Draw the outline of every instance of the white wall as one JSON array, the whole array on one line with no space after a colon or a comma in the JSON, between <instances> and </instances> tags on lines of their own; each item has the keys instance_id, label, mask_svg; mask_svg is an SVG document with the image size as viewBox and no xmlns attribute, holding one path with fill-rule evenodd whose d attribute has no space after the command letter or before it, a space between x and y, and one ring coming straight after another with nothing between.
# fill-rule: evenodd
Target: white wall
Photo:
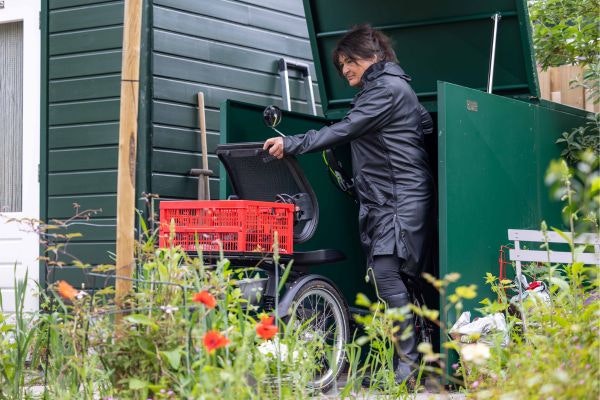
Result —
<instances>
[{"instance_id":1,"label":"white wall","mask_svg":"<svg viewBox=\"0 0 600 400\"><path fill-rule=\"evenodd\" d=\"M40 76L41 36L39 27L40 9L41 2L37 0L3 0L4 8L0 8L0 24L18 21L23 21L23 146L22 171L23 176L22 193L22 208L20 212L0 213L0 289L3 299L3 308L6 313L14 310L14 267L18 277L23 277L28 271L29 283L29 292L26 299L25 307L28 311L38 309L38 300L35 294L37 290L36 282L39 277L39 264L37 259L39 254L39 240L26 223L6 222L10 219L39 218L39 187L38 174L40 135Z\"/></svg>"}]
</instances>

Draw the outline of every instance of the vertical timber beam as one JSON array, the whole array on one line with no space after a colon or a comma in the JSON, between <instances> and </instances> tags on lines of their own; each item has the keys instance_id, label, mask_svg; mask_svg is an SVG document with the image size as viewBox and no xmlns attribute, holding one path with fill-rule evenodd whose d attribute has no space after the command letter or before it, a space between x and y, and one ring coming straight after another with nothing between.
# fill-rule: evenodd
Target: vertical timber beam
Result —
<instances>
[{"instance_id":1,"label":"vertical timber beam","mask_svg":"<svg viewBox=\"0 0 600 400\"><path fill-rule=\"evenodd\" d=\"M118 307L122 309L125 296L131 291L134 266L134 254L135 192L136 160L138 119L139 81L142 6L143 0L125 0L122 59L120 107L119 142L117 193L116 291L115 300Z\"/></svg>"}]
</instances>

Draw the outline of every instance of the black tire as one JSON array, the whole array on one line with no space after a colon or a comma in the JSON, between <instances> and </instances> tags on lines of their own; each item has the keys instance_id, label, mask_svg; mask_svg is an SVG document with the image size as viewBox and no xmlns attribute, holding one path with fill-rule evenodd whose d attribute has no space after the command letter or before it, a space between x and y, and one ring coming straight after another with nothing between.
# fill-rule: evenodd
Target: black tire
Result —
<instances>
[{"instance_id":1,"label":"black tire","mask_svg":"<svg viewBox=\"0 0 600 400\"><path fill-rule=\"evenodd\" d=\"M324 352L314 361L317 368L313 377L309 383L309 388L326 392L333 386L346 365L345 349L349 336L349 322L347 305L336 289L330 284L322 280L313 280L306 283L293 298L288 319L295 327L302 327L300 337L307 341L322 340Z\"/></svg>"}]
</instances>

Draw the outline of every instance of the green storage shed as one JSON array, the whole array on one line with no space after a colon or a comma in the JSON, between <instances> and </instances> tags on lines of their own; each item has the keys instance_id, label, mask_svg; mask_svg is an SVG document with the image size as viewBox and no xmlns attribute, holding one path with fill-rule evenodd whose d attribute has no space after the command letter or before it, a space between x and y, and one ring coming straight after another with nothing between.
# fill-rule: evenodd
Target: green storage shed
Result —
<instances>
[{"instance_id":1,"label":"green storage shed","mask_svg":"<svg viewBox=\"0 0 600 400\"><path fill-rule=\"evenodd\" d=\"M393 38L400 64L413 79L412 86L435 119L437 129L428 144L437 179L439 227L439 262L431 271L441 276L450 272L460 272L462 283L482 284L485 272L497 272L498 248L507 241L507 228L537 228L542 219L558 224L559 206L550 202L542 178L549 161L561 152L555 141L564 130L583 124L585 112L540 100L525 0L462 1L425 0L420 2L337 0L253 0L240 1L148 0L144 4L137 180L137 193L156 193L164 199L194 199L198 183L187 171L200 166L196 93L205 92L210 153L219 142L262 141L273 134L262 124L261 111L266 104L282 105L277 62L282 56L308 63L311 72L319 116L311 116L300 77L291 78L292 112L285 113L280 129L287 133L297 133L342 118L354 93L337 74L329 57L336 40L353 24L368 22ZM86 224L71 228L85 235L70 242L67 252L90 264L110 262L115 240L117 143L123 2L108 0L44 0L42 16L44 90L42 124L41 202L42 220L71 218L75 202L82 209L102 209ZM319 198L320 220L316 235L300 249L337 248L347 254L347 261L319 269L339 284L351 305L357 291L370 291L364 280L365 266L358 242L355 204L332 185L318 154L298 157ZM486 93L494 25L493 15L499 14L492 93ZM80 273L69 257L64 257L65 267L53 271L52 280ZM213 195L227 196L227 182L220 174L211 180ZM219 171L216 157L210 156L210 168ZM430 301L435 305L439 299L431 294ZM40 275L46 276L46 265Z\"/></svg>"},{"instance_id":2,"label":"green storage shed","mask_svg":"<svg viewBox=\"0 0 600 400\"><path fill-rule=\"evenodd\" d=\"M551 159L558 157L561 149L555 142L562 132L584 123L586 112L540 100L526 4L525 0L465 1L460 3L432 0L418 2L376 1L367 4L359 0L303 0L324 118L318 118L294 112L285 113L279 129L286 134L300 133L340 119L347 111L354 92L338 74L331 61L331 53L338 39L353 25L367 22L392 37L400 64L413 79L411 83L420 100L432 114L437 128L427 144L437 182L439 247L431 250L439 253L438 262L428 271L439 277L456 271L462 276L457 285L476 283L479 287L479 296L492 294L484 285L485 272L498 273L498 257L500 246L507 243L507 228L538 229L541 220L560 225L560 205L551 202L543 181L544 172ZM356 210L352 201L334 189L318 154L297 157L319 197L320 217L317 235L299 248L308 249L335 247L342 250L349 256L347 261L318 269L339 284L351 305L357 291L369 291L364 281L365 263L361 253L355 226ZM260 141L273 134L262 125L260 115L263 108L230 100L222 106L221 142ZM429 306L445 308L446 302L434 292L428 292ZM475 310L476 300L464 304L466 309ZM455 315L442 313L443 320L454 321ZM493 73L492 93L488 93L491 69ZM227 186L222 183L221 196L227 195Z\"/></svg>"}]
</instances>

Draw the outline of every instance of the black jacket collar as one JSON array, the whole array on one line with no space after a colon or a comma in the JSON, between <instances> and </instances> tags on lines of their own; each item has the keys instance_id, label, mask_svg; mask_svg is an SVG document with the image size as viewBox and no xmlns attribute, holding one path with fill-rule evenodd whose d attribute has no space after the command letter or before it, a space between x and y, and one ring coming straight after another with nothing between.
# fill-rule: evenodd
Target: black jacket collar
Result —
<instances>
[{"instance_id":1,"label":"black jacket collar","mask_svg":"<svg viewBox=\"0 0 600 400\"><path fill-rule=\"evenodd\" d=\"M406 74L402 68L398 64L391 62L381 61L371 65L370 67L366 69L362 76L361 80L363 84L370 81L374 80L383 74L387 74L401 77L405 80L410 82L411 80L410 76Z\"/></svg>"}]
</instances>

